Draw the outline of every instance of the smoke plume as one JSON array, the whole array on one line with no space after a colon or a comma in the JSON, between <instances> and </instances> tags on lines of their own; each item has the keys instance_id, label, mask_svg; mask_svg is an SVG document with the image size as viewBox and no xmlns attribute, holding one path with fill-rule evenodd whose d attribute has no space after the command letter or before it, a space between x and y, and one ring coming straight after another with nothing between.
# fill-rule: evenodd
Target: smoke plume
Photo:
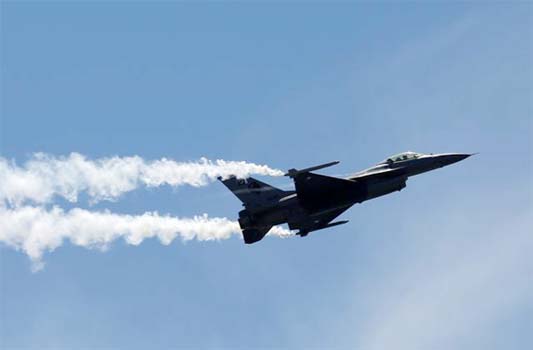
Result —
<instances>
[{"instance_id":1,"label":"smoke plume","mask_svg":"<svg viewBox=\"0 0 533 350\"><path fill-rule=\"evenodd\" d=\"M114 200L124 193L134 190L140 186L154 187L164 185L176 186L187 185L198 187L204 186L213 181L219 176L225 177L232 175L244 178L253 174L275 176L283 175L282 171L270 168L268 166L240 161L210 160L203 158L195 162L178 162L164 158L157 160L147 161L138 156L124 157L110 157L91 160L78 153L72 153L67 156L54 156L43 153L36 153L21 166L0 156L0 201L10 206L20 206L26 203L41 204L51 203L55 196L60 196L71 202L77 202L79 193L86 192L92 202L103 200Z\"/></svg>"},{"instance_id":2,"label":"smoke plume","mask_svg":"<svg viewBox=\"0 0 533 350\"><path fill-rule=\"evenodd\" d=\"M56 249L66 242L83 247L105 249L115 240L122 239L128 244L137 245L147 238L155 237L166 246L178 237L183 241L194 240L203 241L227 239L235 234L242 235L238 222L223 218L210 218L205 214L188 218L182 218L150 212L139 215L118 214L107 211L92 211L76 208L67 211L55 205L50 207L59 196L70 202L77 202L80 193L86 193L91 203L103 200L116 200L124 193L143 186L152 187L167 185L174 187L188 185L197 187L206 185L219 177L235 176L245 178L253 174L279 176L282 172L267 166L244 162L218 160L213 161L203 158L195 162L178 162L164 158L157 160L147 161L138 156L126 157L110 157L91 160L77 153L59 157L37 152L21 166L0 156L0 243L24 252L31 259L33 270L40 270L43 266L43 255ZM273 227L269 235L286 236L291 232L280 227Z\"/></svg>"},{"instance_id":3,"label":"smoke plume","mask_svg":"<svg viewBox=\"0 0 533 350\"><path fill-rule=\"evenodd\" d=\"M222 240L230 238L234 234L241 235L238 223L224 218L210 218L206 214L189 218L181 218L161 215L156 212L147 212L138 216L115 214L108 211L90 211L78 208L66 211L58 207L54 207L48 210L42 207L23 206L16 208L0 208L0 242L27 254L32 261L34 270L40 270L43 266L42 260L44 252L50 252L61 246L66 241L78 246L89 248L105 249L114 241L121 238L128 244L139 245L144 239L155 237L166 246L179 237L182 241L196 240L201 241ZM280 227L274 227L269 234L276 236L289 236L291 232Z\"/></svg>"}]
</instances>

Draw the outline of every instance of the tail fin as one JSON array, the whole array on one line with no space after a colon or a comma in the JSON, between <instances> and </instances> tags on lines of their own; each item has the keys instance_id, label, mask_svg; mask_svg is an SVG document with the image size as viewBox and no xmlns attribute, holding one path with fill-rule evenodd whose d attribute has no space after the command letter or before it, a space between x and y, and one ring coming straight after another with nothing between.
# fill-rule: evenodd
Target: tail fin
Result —
<instances>
[{"instance_id":1,"label":"tail fin","mask_svg":"<svg viewBox=\"0 0 533 350\"><path fill-rule=\"evenodd\" d=\"M226 187L237 197L242 201L245 207L259 207L268 206L276 202L280 199L294 192L291 191L284 191L269 185L253 178L239 179L234 176L232 176L226 179L219 178Z\"/></svg>"}]
</instances>

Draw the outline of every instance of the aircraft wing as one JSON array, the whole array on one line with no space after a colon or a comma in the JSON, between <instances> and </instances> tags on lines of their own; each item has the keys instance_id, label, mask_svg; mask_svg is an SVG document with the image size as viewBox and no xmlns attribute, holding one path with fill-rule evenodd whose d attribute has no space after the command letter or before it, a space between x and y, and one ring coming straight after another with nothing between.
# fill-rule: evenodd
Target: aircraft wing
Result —
<instances>
[{"instance_id":1,"label":"aircraft wing","mask_svg":"<svg viewBox=\"0 0 533 350\"><path fill-rule=\"evenodd\" d=\"M365 188L359 183L350 179L339 178L312 173L303 173L294 177L295 189L302 206L312 212L319 211L324 208L336 207L342 204L347 204L351 198L363 195Z\"/></svg>"}]
</instances>

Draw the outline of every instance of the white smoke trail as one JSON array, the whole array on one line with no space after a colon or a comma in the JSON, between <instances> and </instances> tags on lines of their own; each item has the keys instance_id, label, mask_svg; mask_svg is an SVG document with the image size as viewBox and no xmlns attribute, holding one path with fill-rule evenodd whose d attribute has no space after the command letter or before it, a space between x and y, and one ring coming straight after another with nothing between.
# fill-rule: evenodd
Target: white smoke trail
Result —
<instances>
[{"instance_id":1,"label":"white smoke trail","mask_svg":"<svg viewBox=\"0 0 533 350\"><path fill-rule=\"evenodd\" d=\"M138 245L145 239L155 237L159 239L162 244L167 245L178 237L185 241L196 239L200 241L221 240L230 238L234 234L241 234L238 223L224 218L209 218L206 214L189 218L179 218L166 215L160 215L156 212L147 212L138 216L115 214L108 211L94 212L77 208L66 211L56 206L49 210L42 207L35 207L26 206L17 208L0 208L0 242L17 250L21 250L29 256L33 264L33 270L40 270L43 266L42 258L45 252L52 251L62 245L64 241L69 241L75 245L84 247L105 249L112 242L122 237L127 244ZM274 227L268 235L282 236L291 236L291 232L280 227Z\"/></svg>"},{"instance_id":2,"label":"white smoke trail","mask_svg":"<svg viewBox=\"0 0 533 350\"><path fill-rule=\"evenodd\" d=\"M54 156L42 153L36 153L21 166L0 156L0 201L11 206L20 206L27 202L39 204L51 203L55 196L60 196L71 202L76 202L80 193L86 191L91 201L96 202L102 200L114 200L124 193L135 189L143 185L150 187L155 187L167 184L174 187L184 185L203 186L214 180L219 176L226 177L233 174L239 177L247 177L252 174L276 176L283 175L282 171L270 168L265 165L260 165L239 161L210 160L203 158L195 162L178 162L164 158L153 161L146 161L137 156L127 157L112 157L90 160L78 153L72 153L68 156Z\"/></svg>"}]
</instances>

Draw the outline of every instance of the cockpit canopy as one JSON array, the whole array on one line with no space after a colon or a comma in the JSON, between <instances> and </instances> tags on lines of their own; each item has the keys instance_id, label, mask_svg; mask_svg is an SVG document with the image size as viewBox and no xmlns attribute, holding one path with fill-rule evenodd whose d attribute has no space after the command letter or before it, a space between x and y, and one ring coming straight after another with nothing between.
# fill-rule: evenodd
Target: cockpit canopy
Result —
<instances>
[{"instance_id":1,"label":"cockpit canopy","mask_svg":"<svg viewBox=\"0 0 533 350\"><path fill-rule=\"evenodd\" d=\"M392 163L404 161L409 160L416 159L422 156L423 156L423 154L409 151L410 152L405 152L395 155L394 155L379 163L380 164Z\"/></svg>"}]
</instances>

